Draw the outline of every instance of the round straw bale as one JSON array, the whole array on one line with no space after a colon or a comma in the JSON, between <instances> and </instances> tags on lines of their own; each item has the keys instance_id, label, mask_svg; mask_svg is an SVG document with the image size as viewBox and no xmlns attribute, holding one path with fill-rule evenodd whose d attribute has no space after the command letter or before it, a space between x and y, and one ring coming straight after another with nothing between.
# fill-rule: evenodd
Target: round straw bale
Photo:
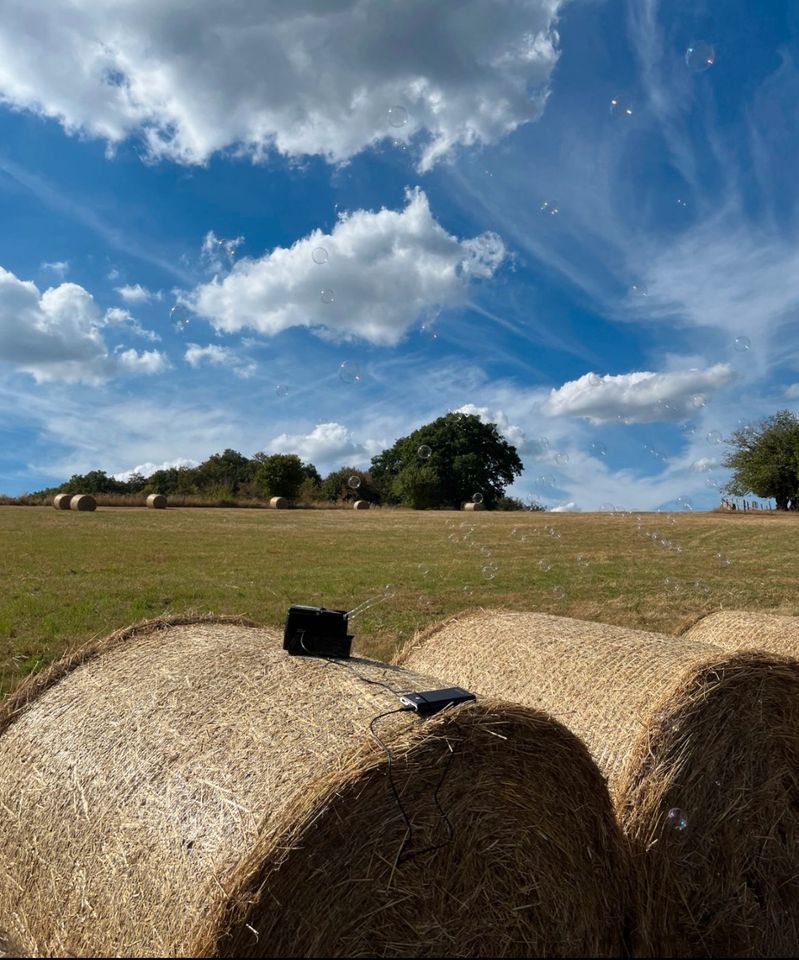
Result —
<instances>
[{"instance_id":1,"label":"round straw bale","mask_svg":"<svg viewBox=\"0 0 799 960\"><path fill-rule=\"evenodd\" d=\"M53 503L54 508L60 510L66 510L70 509L71 494L63 493L55 495Z\"/></svg>"},{"instance_id":2,"label":"round straw bale","mask_svg":"<svg viewBox=\"0 0 799 960\"><path fill-rule=\"evenodd\" d=\"M356 500L353 505L354 510L366 510L370 509L370 505L368 501L362 500Z\"/></svg>"},{"instance_id":3,"label":"round straw bale","mask_svg":"<svg viewBox=\"0 0 799 960\"><path fill-rule=\"evenodd\" d=\"M761 649L788 656L799 657L799 617L744 611L720 611L705 615L682 634L691 641L713 644L725 650L734 651L745 649Z\"/></svg>"},{"instance_id":4,"label":"round straw bale","mask_svg":"<svg viewBox=\"0 0 799 960\"><path fill-rule=\"evenodd\" d=\"M467 511L481 511L485 509L484 504L471 501L463 503L463 509Z\"/></svg>"},{"instance_id":5,"label":"round straw bale","mask_svg":"<svg viewBox=\"0 0 799 960\"><path fill-rule=\"evenodd\" d=\"M0 708L0 914L27 953L37 956L618 956L627 884L625 853L604 782L583 744L564 726L538 711L486 699L441 712L426 720L398 709L397 691L430 690L442 684L426 676L360 658L336 661L285 654L277 632L238 623L183 620L147 622L88 645L21 685Z\"/></svg>"},{"instance_id":6,"label":"round straw bale","mask_svg":"<svg viewBox=\"0 0 799 960\"><path fill-rule=\"evenodd\" d=\"M166 509L167 505L167 498L165 495L158 493L153 493L148 495L146 501L146 507L153 509Z\"/></svg>"},{"instance_id":7,"label":"round straw bale","mask_svg":"<svg viewBox=\"0 0 799 960\"><path fill-rule=\"evenodd\" d=\"M76 494L70 498L70 509L80 511L95 511L97 505L94 497L86 494Z\"/></svg>"},{"instance_id":8,"label":"round straw bale","mask_svg":"<svg viewBox=\"0 0 799 960\"><path fill-rule=\"evenodd\" d=\"M284 509L288 508L288 503L287 499L279 496L271 497L269 504L270 508L277 509Z\"/></svg>"},{"instance_id":9,"label":"round straw bale","mask_svg":"<svg viewBox=\"0 0 799 960\"><path fill-rule=\"evenodd\" d=\"M400 659L412 669L427 670L488 696L501 696L551 712L584 740L608 781L619 821L631 847L636 920L632 932L633 956L795 956L799 950L799 661L761 653L728 653L704 643L547 615L482 611L456 617L413 640Z\"/></svg>"}]
</instances>

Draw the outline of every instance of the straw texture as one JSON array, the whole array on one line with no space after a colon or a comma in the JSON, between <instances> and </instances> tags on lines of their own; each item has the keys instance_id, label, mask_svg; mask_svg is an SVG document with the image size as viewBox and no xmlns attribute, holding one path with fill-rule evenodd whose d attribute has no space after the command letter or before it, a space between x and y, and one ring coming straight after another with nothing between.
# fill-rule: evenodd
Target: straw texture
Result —
<instances>
[{"instance_id":1,"label":"straw texture","mask_svg":"<svg viewBox=\"0 0 799 960\"><path fill-rule=\"evenodd\" d=\"M705 643L545 615L482 611L457 617L413 640L400 659L412 669L433 670L450 682L551 712L584 740L608 780L619 820L631 847L636 918L631 949L639 956L795 956L799 951L799 662L763 653L728 654ZM687 830L674 830L666 814L676 807L688 818Z\"/></svg>"},{"instance_id":2,"label":"straw texture","mask_svg":"<svg viewBox=\"0 0 799 960\"><path fill-rule=\"evenodd\" d=\"M146 499L146 507L153 509L166 509L167 505L167 498L164 494L154 493L148 495Z\"/></svg>"},{"instance_id":3,"label":"straw texture","mask_svg":"<svg viewBox=\"0 0 799 960\"><path fill-rule=\"evenodd\" d=\"M484 700L422 720L411 714L390 714L376 721L375 730L392 752L392 778L413 828L410 837L390 785L386 753L369 737L369 722L398 706L395 691L436 688L438 680L356 657L344 664L284 654L276 632L229 620L175 618L144 623L92 643L22 685L0 709L0 922L26 954L40 956L608 956L619 952L627 866L607 791L584 746L566 728L537 711ZM448 840L444 813L455 831L450 842L426 854L424 848Z\"/></svg>"},{"instance_id":4,"label":"straw texture","mask_svg":"<svg viewBox=\"0 0 799 960\"><path fill-rule=\"evenodd\" d=\"M58 494L54 497L53 504L54 508L60 510L66 510L70 509L70 503L72 496L71 494L61 493L63 494Z\"/></svg>"},{"instance_id":5,"label":"straw texture","mask_svg":"<svg viewBox=\"0 0 799 960\"><path fill-rule=\"evenodd\" d=\"M288 503L287 499L279 496L275 496L270 498L269 504L270 508L277 509L284 509L288 508Z\"/></svg>"},{"instance_id":6,"label":"straw texture","mask_svg":"<svg viewBox=\"0 0 799 960\"><path fill-rule=\"evenodd\" d=\"M94 497L86 494L76 494L70 498L70 509L78 511L95 511L97 505Z\"/></svg>"},{"instance_id":7,"label":"straw texture","mask_svg":"<svg viewBox=\"0 0 799 960\"><path fill-rule=\"evenodd\" d=\"M744 611L720 611L704 616L683 633L686 638L695 642L711 643L725 650L761 649L791 657L799 657L799 617Z\"/></svg>"}]
</instances>

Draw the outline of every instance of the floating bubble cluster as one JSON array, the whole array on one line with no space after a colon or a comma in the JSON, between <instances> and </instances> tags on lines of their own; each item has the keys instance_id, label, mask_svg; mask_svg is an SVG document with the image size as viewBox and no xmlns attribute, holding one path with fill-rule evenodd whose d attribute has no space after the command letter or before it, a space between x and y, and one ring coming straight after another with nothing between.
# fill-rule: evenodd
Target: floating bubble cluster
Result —
<instances>
[{"instance_id":1,"label":"floating bubble cluster","mask_svg":"<svg viewBox=\"0 0 799 960\"><path fill-rule=\"evenodd\" d=\"M482 493L477 492L472 495L472 500L475 504L479 504L483 503L484 498Z\"/></svg>"},{"instance_id":2,"label":"floating bubble cluster","mask_svg":"<svg viewBox=\"0 0 799 960\"><path fill-rule=\"evenodd\" d=\"M348 478L348 485L352 490L358 489L361 485L361 478L356 475L353 475Z\"/></svg>"},{"instance_id":3,"label":"floating bubble cluster","mask_svg":"<svg viewBox=\"0 0 799 960\"><path fill-rule=\"evenodd\" d=\"M181 303L176 303L172 308L170 312L170 319L176 331L181 332L186 330L190 323L190 314L186 306Z\"/></svg>"},{"instance_id":4,"label":"floating bubble cluster","mask_svg":"<svg viewBox=\"0 0 799 960\"><path fill-rule=\"evenodd\" d=\"M359 365L352 361L345 361L340 364L338 373L339 379L348 384L355 384L360 382L361 378Z\"/></svg>"},{"instance_id":5,"label":"floating bubble cluster","mask_svg":"<svg viewBox=\"0 0 799 960\"><path fill-rule=\"evenodd\" d=\"M543 201L539 209L542 214L553 216L558 215L559 211L558 205L553 201Z\"/></svg>"},{"instance_id":6,"label":"floating bubble cluster","mask_svg":"<svg viewBox=\"0 0 799 960\"><path fill-rule=\"evenodd\" d=\"M424 444L419 446L417 453L420 459L426 460L430 458L432 453L432 449L428 445Z\"/></svg>"}]
</instances>

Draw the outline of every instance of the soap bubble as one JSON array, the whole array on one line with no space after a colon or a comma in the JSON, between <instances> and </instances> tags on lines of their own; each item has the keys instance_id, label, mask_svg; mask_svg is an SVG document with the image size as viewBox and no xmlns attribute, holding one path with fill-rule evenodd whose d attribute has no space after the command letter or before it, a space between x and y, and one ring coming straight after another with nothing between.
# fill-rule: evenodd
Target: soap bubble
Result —
<instances>
[{"instance_id":1,"label":"soap bubble","mask_svg":"<svg viewBox=\"0 0 799 960\"><path fill-rule=\"evenodd\" d=\"M325 304L330 304L334 303L335 299L335 295L333 289L325 288L320 291L320 301Z\"/></svg>"},{"instance_id":2,"label":"soap bubble","mask_svg":"<svg viewBox=\"0 0 799 960\"><path fill-rule=\"evenodd\" d=\"M287 385L280 384L275 387L275 392L278 398L283 398L287 397L289 393L289 389Z\"/></svg>"},{"instance_id":3,"label":"soap bubble","mask_svg":"<svg viewBox=\"0 0 799 960\"><path fill-rule=\"evenodd\" d=\"M689 511L693 511L693 503L691 499L687 497L683 496L678 496L676 501L679 506L684 510Z\"/></svg>"},{"instance_id":4,"label":"soap bubble","mask_svg":"<svg viewBox=\"0 0 799 960\"><path fill-rule=\"evenodd\" d=\"M633 297L640 298L644 298L648 296L648 289L646 285L641 282L634 284L630 287L630 293Z\"/></svg>"},{"instance_id":5,"label":"soap bubble","mask_svg":"<svg viewBox=\"0 0 799 960\"><path fill-rule=\"evenodd\" d=\"M484 578L489 579L494 579L499 571L499 566L495 563L487 563L482 569L482 574Z\"/></svg>"},{"instance_id":6,"label":"soap bubble","mask_svg":"<svg viewBox=\"0 0 799 960\"><path fill-rule=\"evenodd\" d=\"M419 573L423 576L428 576L430 572L430 569L428 565L424 563L420 563L417 567Z\"/></svg>"},{"instance_id":7,"label":"soap bubble","mask_svg":"<svg viewBox=\"0 0 799 960\"><path fill-rule=\"evenodd\" d=\"M325 264L328 260L328 252L325 248L320 246L313 249L311 256L313 261L317 264Z\"/></svg>"},{"instance_id":8,"label":"soap bubble","mask_svg":"<svg viewBox=\"0 0 799 960\"><path fill-rule=\"evenodd\" d=\"M543 456L550 448L550 442L548 438L544 436L538 436L535 440L537 451L533 456L539 457Z\"/></svg>"},{"instance_id":9,"label":"soap bubble","mask_svg":"<svg viewBox=\"0 0 799 960\"><path fill-rule=\"evenodd\" d=\"M553 201L544 200L539 209L542 214L552 216L558 215L559 211L558 205Z\"/></svg>"},{"instance_id":10,"label":"soap bubble","mask_svg":"<svg viewBox=\"0 0 799 960\"><path fill-rule=\"evenodd\" d=\"M745 352L751 349L751 342L749 338L745 336L740 336L735 338L734 345L734 349L738 352Z\"/></svg>"},{"instance_id":11,"label":"soap bubble","mask_svg":"<svg viewBox=\"0 0 799 960\"><path fill-rule=\"evenodd\" d=\"M689 205L687 200L683 198L679 198L676 200L676 204L683 209L687 209Z\"/></svg>"},{"instance_id":12,"label":"soap bubble","mask_svg":"<svg viewBox=\"0 0 799 960\"><path fill-rule=\"evenodd\" d=\"M710 443L716 445L723 443L723 436L721 432L717 430L710 430L706 435L706 440Z\"/></svg>"},{"instance_id":13,"label":"soap bubble","mask_svg":"<svg viewBox=\"0 0 799 960\"><path fill-rule=\"evenodd\" d=\"M473 589L470 584L466 584L463 588L463 593L467 596L471 596L473 593Z\"/></svg>"},{"instance_id":14,"label":"soap bubble","mask_svg":"<svg viewBox=\"0 0 799 960\"><path fill-rule=\"evenodd\" d=\"M666 821L668 827L673 830L680 832L685 831L688 826L688 819L685 813L679 808L670 808L667 814Z\"/></svg>"},{"instance_id":15,"label":"soap bubble","mask_svg":"<svg viewBox=\"0 0 799 960\"><path fill-rule=\"evenodd\" d=\"M554 487L556 482L554 475L541 475L536 478L536 485L543 487Z\"/></svg>"},{"instance_id":16,"label":"soap bubble","mask_svg":"<svg viewBox=\"0 0 799 960\"><path fill-rule=\"evenodd\" d=\"M599 505L599 512L615 512L615 507L612 503L608 502L604 502Z\"/></svg>"},{"instance_id":17,"label":"soap bubble","mask_svg":"<svg viewBox=\"0 0 799 960\"><path fill-rule=\"evenodd\" d=\"M182 303L176 303L172 308L170 312L170 319L177 331L182 333L189 326L190 320L190 314L187 308Z\"/></svg>"},{"instance_id":18,"label":"soap bubble","mask_svg":"<svg viewBox=\"0 0 799 960\"><path fill-rule=\"evenodd\" d=\"M472 495L472 500L475 504L479 504L483 502L483 493L477 492Z\"/></svg>"},{"instance_id":19,"label":"soap bubble","mask_svg":"<svg viewBox=\"0 0 799 960\"><path fill-rule=\"evenodd\" d=\"M712 45L704 42L697 42L688 47L685 54L685 61L690 70L695 73L700 73L705 71L711 67L715 61L715 50Z\"/></svg>"},{"instance_id":20,"label":"soap bubble","mask_svg":"<svg viewBox=\"0 0 799 960\"><path fill-rule=\"evenodd\" d=\"M548 572L552 569L552 565L546 559L542 559L538 561L537 565L542 572Z\"/></svg>"},{"instance_id":21,"label":"soap bubble","mask_svg":"<svg viewBox=\"0 0 799 960\"><path fill-rule=\"evenodd\" d=\"M352 361L343 361L339 367L339 377L343 382L352 384L359 383L361 379L359 365Z\"/></svg>"},{"instance_id":22,"label":"soap bubble","mask_svg":"<svg viewBox=\"0 0 799 960\"><path fill-rule=\"evenodd\" d=\"M601 457L605 457L607 454L607 448L602 442L598 441L593 441L590 445L590 451L594 456Z\"/></svg>"},{"instance_id":23,"label":"soap bubble","mask_svg":"<svg viewBox=\"0 0 799 960\"><path fill-rule=\"evenodd\" d=\"M430 458L432 453L430 446L424 444L418 447L417 453L420 458L426 460Z\"/></svg>"},{"instance_id":24,"label":"soap bubble","mask_svg":"<svg viewBox=\"0 0 799 960\"><path fill-rule=\"evenodd\" d=\"M408 111L401 105L393 105L387 109L387 116L389 124L393 127L397 128L405 126L408 123L409 117Z\"/></svg>"},{"instance_id":25,"label":"soap bubble","mask_svg":"<svg viewBox=\"0 0 799 960\"><path fill-rule=\"evenodd\" d=\"M613 117L626 119L632 116L634 112L632 104L626 97L618 96L611 99L610 104L610 112Z\"/></svg>"},{"instance_id":26,"label":"soap bubble","mask_svg":"<svg viewBox=\"0 0 799 960\"><path fill-rule=\"evenodd\" d=\"M559 601L565 600L567 595L565 589L559 585L555 585L552 589L552 593L554 598Z\"/></svg>"},{"instance_id":27,"label":"soap bubble","mask_svg":"<svg viewBox=\"0 0 799 960\"><path fill-rule=\"evenodd\" d=\"M352 490L358 489L361 485L361 478L356 475L353 475L348 478L348 485Z\"/></svg>"},{"instance_id":28,"label":"soap bubble","mask_svg":"<svg viewBox=\"0 0 799 960\"><path fill-rule=\"evenodd\" d=\"M699 394L695 394L690 397L689 404L692 409L698 409L706 406L707 402L707 398L703 395Z\"/></svg>"},{"instance_id":29,"label":"soap bubble","mask_svg":"<svg viewBox=\"0 0 799 960\"><path fill-rule=\"evenodd\" d=\"M569 455L566 453L557 453L554 458L554 462L559 465L564 465L569 462Z\"/></svg>"},{"instance_id":30,"label":"soap bubble","mask_svg":"<svg viewBox=\"0 0 799 960\"><path fill-rule=\"evenodd\" d=\"M723 566L729 566L732 564L732 560L727 557L720 552L715 554L715 559Z\"/></svg>"},{"instance_id":31,"label":"soap bubble","mask_svg":"<svg viewBox=\"0 0 799 960\"><path fill-rule=\"evenodd\" d=\"M588 567L590 564L590 559L583 555L578 555L576 558L576 562L578 566L583 567Z\"/></svg>"}]
</instances>

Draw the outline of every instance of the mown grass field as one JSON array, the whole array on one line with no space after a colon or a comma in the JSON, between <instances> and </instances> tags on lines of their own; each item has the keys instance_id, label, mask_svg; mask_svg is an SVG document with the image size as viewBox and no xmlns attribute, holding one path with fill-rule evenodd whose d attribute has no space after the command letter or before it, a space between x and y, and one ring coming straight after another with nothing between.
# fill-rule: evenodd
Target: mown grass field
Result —
<instances>
[{"instance_id":1,"label":"mown grass field","mask_svg":"<svg viewBox=\"0 0 799 960\"><path fill-rule=\"evenodd\" d=\"M799 615L795 554L799 518L784 515L475 513L387 511L283 511L183 508L156 511L128 508L100 508L94 513L58 512L50 508L4 507L0 509L0 696L23 676L62 653L67 647L144 618L185 611L243 614L265 624L282 625L288 604L298 602L350 609L391 583L397 586L394 598L367 611L353 622L357 652L388 659L417 629L472 606L542 611L670 632L690 617L718 608L772 609Z\"/></svg>"}]
</instances>

